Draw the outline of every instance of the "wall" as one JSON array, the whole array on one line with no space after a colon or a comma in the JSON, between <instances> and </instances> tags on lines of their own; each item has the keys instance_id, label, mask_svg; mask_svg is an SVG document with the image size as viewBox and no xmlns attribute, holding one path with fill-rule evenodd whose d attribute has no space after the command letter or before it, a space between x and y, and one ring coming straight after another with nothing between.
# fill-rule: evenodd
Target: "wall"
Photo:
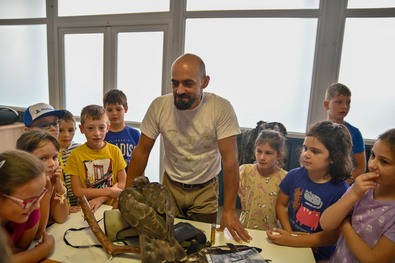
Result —
<instances>
[{"instance_id":1,"label":"wall","mask_svg":"<svg viewBox=\"0 0 395 263\"><path fill-rule=\"evenodd\" d=\"M17 122L16 123L8 125L0 126L0 152L6 151L7 150L11 150L15 149L17 140L21 135L24 131L24 127L23 123Z\"/></svg>"}]
</instances>

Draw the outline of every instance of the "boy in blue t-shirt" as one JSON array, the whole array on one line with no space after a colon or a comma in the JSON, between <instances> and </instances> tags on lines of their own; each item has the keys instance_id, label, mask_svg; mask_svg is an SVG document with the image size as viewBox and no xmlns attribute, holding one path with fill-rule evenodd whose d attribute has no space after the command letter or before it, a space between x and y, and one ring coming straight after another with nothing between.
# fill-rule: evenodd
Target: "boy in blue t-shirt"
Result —
<instances>
[{"instance_id":1,"label":"boy in blue t-shirt","mask_svg":"<svg viewBox=\"0 0 395 263\"><path fill-rule=\"evenodd\" d=\"M105 138L106 141L119 147L122 153L127 164L126 171L127 172L133 151L137 144L140 139L140 131L126 124L124 118L125 113L128 111L128 105L126 95L122 91L117 89L114 89L107 92L104 96L103 101L103 105L108 116L110 123L110 128Z\"/></svg>"},{"instance_id":2,"label":"boy in blue t-shirt","mask_svg":"<svg viewBox=\"0 0 395 263\"><path fill-rule=\"evenodd\" d=\"M335 123L342 124L346 126L350 133L352 138L353 145L352 149L353 153L353 158L354 168L352 172L352 178L346 182L352 183L358 175L362 174L366 172L366 159L365 146L362 135L358 128L353 126L344 120L348 113L350 109L351 101L351 92L349 88L343 84L339 83L332 83L326 90L325 98L324 102L324 106L327 112L327 119Z\"/></svg>"}]
</instances>

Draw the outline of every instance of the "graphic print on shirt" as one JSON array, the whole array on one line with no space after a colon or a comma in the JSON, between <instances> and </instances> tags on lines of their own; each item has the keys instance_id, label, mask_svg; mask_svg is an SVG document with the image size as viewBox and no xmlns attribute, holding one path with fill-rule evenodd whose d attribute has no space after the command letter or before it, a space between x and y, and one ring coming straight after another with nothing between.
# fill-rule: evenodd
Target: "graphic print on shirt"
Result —
<instances>
[{"instance_id":1,"label":"graphic print on shirt","mask_svg":"<svg viewBox=\"0 0 395 263\"><path fill-rule=\"evenodd\" d=\"M135 148L135 146L130 140L120 138L122 139L114 139L109 142L115 145L120 149L122 154L124 157L125 161L129 162L129 160L132 155Z\"/></svg>"},{"instance_id":2,"label":"graphic print on shirt","mask_svg":"<svg viewBox=\"0 0 395 263\"><path fill-rule=\"evenodd\" d=\"M319 224L319 220L321 215L321 211L319 210L323 204L321 198L312 192L308 190L303 191L302 189L298 188L294 191L294 195L298 196L300 198L294 200L294 207L299 207L296 213L296 223L302 226L307 226L310 231L314 231L318 228Z\"/></svg>"},{"instance_id":3,"label":"graphic print on shirt","mask_svg":"<svg viewBox=\"0 0 395 263\"><path fill-rule=\"evenodd\" d=\"M86 187L89 188L102 188L111 187L112 185L112 160L110 159L100 159L96 160L86 160L83 162L85 167L86 179Z\"/></svg>"},{"instance_id":4,"label":"graphic print on shirt","mask_svg":"<svg viewBox=\"0 0 395 263\"><path fill-rule=\"evenodd\" d=\"M304 191L300 188L296 188L294 192L293 198L293 202L292 206L294 211L295 211L299 208L301 204L301 200L303 192Z\"/></svg>"}]
</instances>

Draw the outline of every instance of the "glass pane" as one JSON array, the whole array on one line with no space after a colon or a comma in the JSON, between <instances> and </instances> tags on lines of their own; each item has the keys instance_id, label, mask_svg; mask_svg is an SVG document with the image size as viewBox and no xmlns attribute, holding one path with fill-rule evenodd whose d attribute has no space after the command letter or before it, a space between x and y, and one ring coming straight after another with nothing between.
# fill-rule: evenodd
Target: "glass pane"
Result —
<instances>
[{"instance_id":1,"label":"glass pane","mask_svg":"<svg viewBox=\"0 0 395 263\"><path fill-rule=\"evenodd\" d=\"M129 32L125 33L118 33L117 78L117 87L125 93L128 99L128 103L129 109L124 118L129 121L141 122L150 104L154 98L161 95L162 85L163 45L163 32ZM160 141L159 138L151 152L148 164L145 172L147 177L152 181L159 182L159 157Z\"/></svg>"},{"instance_id":2,"label":"glass pane","mask_svg":"<svg viewBox=\"0 0 395 263\"><path fill-rule=\"evenodd\" d=\"M206 62L207 74L211 76L210 83L206 91L216 93L231 101L234 107L241 127L255 127L258 120L282 122L290 131L299 132L305 132L310 92L317 20L313 19L271 18L264 18L260 19L187 19L185 51L199 55Z\"/></svg>"},{"instance_id":3,"label":"glass pane","mask_svg":"<svg viewBox=\"0 0 395 263\"><path fill-rule=\"evenodd\" d=\"M319 5L319 0L187 0L187 11L210 10L243 10L266 9L318 9Z\"/></svg>"},{"instance_id":4,"label":"glass pane","mask_svg":"<svg viewBox=\"0 0 395 263\"><path fill-rule=\"evenodd\" d=\"M395 0L348 0L348 8L384 8L395 7Z\"/></svg>"},{"instance_id":5,"label":"glass pane","mask_svg":"<svg viewBox=\"0 0 395 263\"><path fill-rule=\"evenodd\" d=\"M0 100L0 104L5 105L10 105L22 107L26 107L37 102L49 102L48 83L47 45L46 36L46 25L24 25L22 26L0 26L0 89L1 93ZM21 94L30 94L27 96L21 96Z\"/></svg>"},{"instance_id":6,"label":"glass pane","mask_svg":"<svg viewBox=\"0 0 395 263\"><path fill-rule=\"evenodd\" d=\"M112 14L134 13L155 12L164 12L169 11L169 0L143 0L145 1L137 0L110 0L112 1L104 0L58 0L58 10L59 16L70 16L89 15Z\"/></svg>"},{"instance_id":7,"label":"glass pane","mask_svg":"<svg viewBox=\"0 0 395 263\"><path fill-rule=\"evenodd\" d=\"M80 127L79 129L80 122L77 122L76 125L77 129L74 136L73 141L81 144L85 143L86 141L85 135L80 132ZM75 114L73 115L80 116L80 112L76 113L72 113Z\"/></svg>"},{"instance_id":8,"label":"glass pane","mask_svg":"<svg viewBox=\"0 0 395 263\"><path fill-rule=\"evenodd\" d=\"M127 95L129 104L129 109L125 116L127 121L132 121L141 122L149 105L154 98L161 95L162 83L163 44L163 32L137 32L131 33L118 33L117 78L117 87L123 91Z\"/></svg>"},{"instance_id":9,"label":"glass pane","mask_svg":"<svg viewBox=\"0 0 395 263\"><path fill-rule=\"evenodd\" d=\"M64 36L65 48L65 79L66 101L66 108L72 112L75 115L79 116L82 108L90 104L95 104L102 105L103 93L103 33L88 33L86 34L67 34Z\"/></svg>"},{"instance_id":10,"label":"glass pane","mask_svg":"<svg viewBox=\"0 0 395 263\"><path fill-rule=\"evenodd\" d=\"M46 11L45 0L0 0L0 19L4 19L27 18L41 18L46 17Z\"/></svg>"},{"instance_id":11,"label":"glass pane","mask_svg":"<svg viewBox=\"0 0 395 263\"><path fill-rule=\"evenodd\" d=\"M395 18L351 18L346 20L345 36L343 44L339 81L348 86L352 92L352 98L351 109L346 119L352 124L360 129L363 137L373 139L386 130L395 127L395 106L394 102L395 94L394 88L395 84L394 66L395 56Z\"/></svg>"}]
</instances>

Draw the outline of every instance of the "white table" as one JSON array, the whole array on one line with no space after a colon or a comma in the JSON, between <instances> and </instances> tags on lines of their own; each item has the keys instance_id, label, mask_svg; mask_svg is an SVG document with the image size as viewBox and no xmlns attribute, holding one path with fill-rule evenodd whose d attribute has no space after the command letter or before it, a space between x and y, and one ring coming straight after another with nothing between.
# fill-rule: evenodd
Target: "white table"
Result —
<instances>
[{"instance_id":1,"label":"white table","mask_svg":"<svg viewBox=\"0 0 395 263\"><path fill-rule=\"evenodd\" d=\"M64 232L71 228L78 228L88 226L87 222L83 219L83 212L71 214L66 222L62 224L54 224L47 229L48 234L53 235L55 239L55 251L48 259L66 263L74 263L78 262L89 263L97 263L114 262L119 263L128 262L140 262L140 256L136 254L125 254L117 255L111 258L102 248L93 247L85 248L74 248L67 245L63 240ZM265 232L256 230L248 230L253 239L250 243L244 243L244 244L257 247L262 248L261 255L266 259L271 259L273 263L285 263L289 262L298 263L304 263L315 262L312 252L310 248L297 248L274 245L268 240ZM75 232L69 232L67 235L67 240L74 245L89 245L98 244L97 240L89 228L88 229ZM239 244L233 240L229 232L225 230L224 232L220 232L216 231L215 245L222 245L228 243ZM190 223L204 231L208 241L210 239L211 224L189 221ZM101 206L95 214L97 220L102 219L104 210L112 208L109 206Z\"/></svg>"}]
</instances>

